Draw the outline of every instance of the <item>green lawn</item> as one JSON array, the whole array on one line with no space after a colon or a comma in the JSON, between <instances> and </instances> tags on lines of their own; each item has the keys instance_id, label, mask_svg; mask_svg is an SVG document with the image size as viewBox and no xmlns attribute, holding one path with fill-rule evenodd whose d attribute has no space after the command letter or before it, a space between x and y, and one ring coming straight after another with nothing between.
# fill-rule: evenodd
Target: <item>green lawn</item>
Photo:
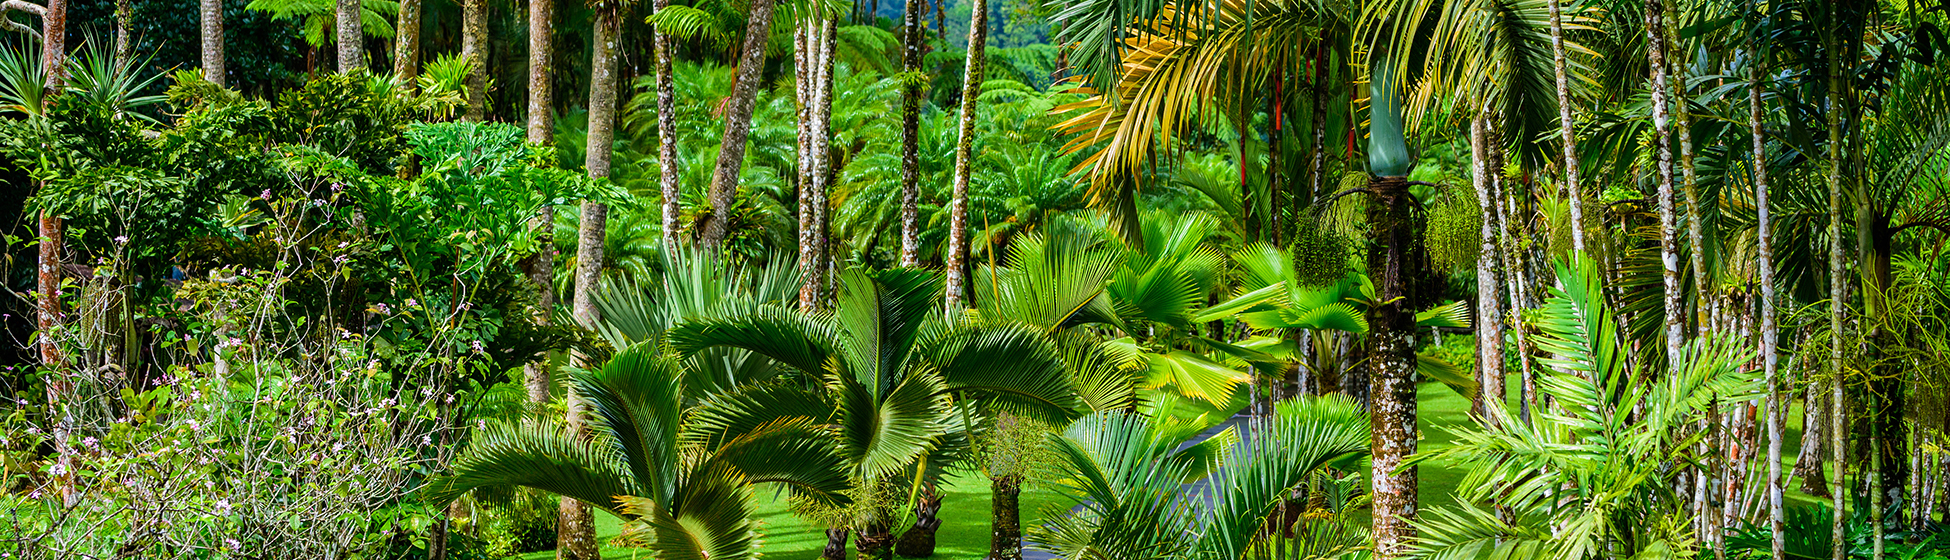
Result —
<instances>
[{"instance_id":1,"label":"green lawn","mask_svg":"<svg viewBox=\"0 0 1950 560\"><path fill-rule=\"evenodd\" d=\"M976 474L963 474L950 479L941 515L943 520L935 558L946 560L978 560L987 553L990 507L987 480ZM757 510L764 535L764 553L767 558L781 560L809 560L817 557L824 544L824 529L808 525L788 512L782 500L767 493L761 495ZM1419 388L1419 423L1422 435L1421 450L1432 450L1452 445L1454 428L1472 423L1468 415L1469 402L1444 384L1426 383ZM1462 470L1427 464L1420 469L1421 502L1426 507L1452 504L1463 474ZM1032 484L1026 487L1021 499L1025 526L1038 522L1046 511L1068 505L1066 500ZM1800 440L1798 408L1790 413L1787 441L1783 444L1783 474L1790 469ZM649 554L637 549L605 547L602 552L605 559L650 558ZM605 540L619 531L619 521L599 512L598 536ZM1789 505L1810 505L1814 499L1801 493L1789 491ZM553 552L537 552L518 557L527 560L553 559ZM1513 396L1521 385L1514 378L1507 384Z\"/></svg>"}]
</instances>

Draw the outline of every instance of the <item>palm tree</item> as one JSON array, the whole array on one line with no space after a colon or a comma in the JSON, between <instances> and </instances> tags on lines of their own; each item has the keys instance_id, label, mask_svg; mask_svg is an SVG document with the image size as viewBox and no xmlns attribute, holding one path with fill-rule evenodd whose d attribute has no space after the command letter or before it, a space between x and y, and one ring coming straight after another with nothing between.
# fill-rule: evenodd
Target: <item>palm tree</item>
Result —
<instances>
[{"instance_id":1,"label":"palm tree","mask_svg":"<svg viewBox=\"0 0 1950 560\"><path fill-rule=\"evenodd\" d=\"M805 273L805 283L801 290L800 305L807 308L817 307L823 297L828 260L828 202L833 174L832 139L833 71L836 16L815 11L803 18L795 34L797 73L796 81L799 141L798 147L799 167L798 187L799 246L798 265Z\"/></svg>"},{"instance_id":2,"label":"palm tree","mask_svg":"<svg viewBox=\"0 0 1950 560\"><path fill-rule=\"evenodd\" d=\"M968 186L970 179L975 130L975 118L986 58L986 30L989 17L986 0L973 0L960 101L959 122L950 210L949 237L945 260L946 278L946 306L951 314L959 309L967 294L964 280L968 263Z\"/></svg>"},{"instance_id":3,"label":"palm tree","mask_svg":"<svg viewBox=\"0 0 1950 560\"><path fill-rule=\"evenodd\" d=\"M422 0L400 0L398 6L394 55L393 60L395 81L403 87L408 87L416 82L420 71L421 47L421 19L423 8Z\"/></svg>"},{"instance_id":4,"label":"palm tree","mask_svg":"<svg viewBox=\"0 0 1950 560\"><path fill-rule=\"evenodd\" d=\"M655 96L656 100L656 119L659 144L658 149L659 181L662 206L661 222L666 253L675 253L678 244L676 234L679 229L682 170L679 165L676 125L676 96L672 62L675 56L670 34L653 29L653 42L656 60ZM669 7L669 0L655 0L653 17Z\"/></svg>"},{"instance_id":5,"label":"palm tree","mask_svg":"<svg viewBox=\"0 0 1950 560\"><path fill-rule=\"evenodd\" d=\"M1417 361L1414 347L1415 311L1429 296L1422 289L1428 275L1427 254L1422 242L1426 219L1408 188L1407 174L1411 164L1402 130L1402 120L1391 68L1384 58L1371 79L1371 119L1369 149L1368 221L1374 231L1368 258L1369 269L1376 272L1376 291L1380 304L1369 309L1369 375L1372 388L1370 407L1373 423L1372 471L1374 526L1377 558L1396 558L1415 537L1409 522L1417 510L1419 478L1413 465L1402 464L1417 449L1417 406L1414 379Z\"/></svg>"},{"instance_id":6,"label":"palm tree","mask_svg":"<svg viewBox=\"0 0 1950 560\"><path fill-rule=\"evenodd\" d=\"M610 176L616 105L617 43L620 39L620 24L625 5L617 0L597 0L590 5L594 10L592 41L592 55L587 138L585 144L585 170L591 179L604 180ZM577 322L586 328L593 328L600 318L593 299L600 280L608 207L603 202L584 200L580 209L573 297L573 313ZM564 498L560 505L561 513L558 525L558 558L565 560L596 560L598 556L592 516L586 504ZM566 419L572 431L581 431L585 416L584 407L576 391L565 391Z\"/></svg>"},{"instance_id":7,"label":"palm tree","mask_svg":"<svg viewBox=\"0 0 1950 560\"><path fill-rule=\"evenodd\" d=\"M1676 491L1678 471L1663 467L1677 462L1705 460L1699 432L1682 428L1702 421L1717 403L1747 402L1758 398L1759 380L1742 366L1750 356L1738 338L1697 339L1664 374L1654 377L1628 367L1629 343L1621 339L1617 316L1607 307L1597 264L1580 254L1569 262L1560 264L1554 294L1536 318L1540 346L1551 353L1540 381L1541 390L1561 406L1529 423L1513 422L1499 402L1488 407L1498 421L1460 431L1457 445L1416 457L1413 462L1440 462L1466 470L1460 506L1433 509L1416 523L1424 535L1408 555L1415 558L1496 557L1627 558L1691 548L1694 535L1686 498ZM1507 519L1477 504L1492 503L1511 510Z\"/></svg>"},{"instance_id":8,"label":"palm tree","mask_svg":"<svg viewBox=\"0 0 1950 560\"><path fill-rule=\"evenodd\" d=\"M723 242L729 232L730 213L752 124L751 119L761 80L774 9L774 0L754 0L749 5L747 16L748 23L738 64L738 74L732 94L726 104L724 133L708 194L712 211L701 215L695 227L704 246L716 248Z\"/></svg>"},{"instance_id":9,"label":"palm tree","mask_svg":"<svg viewBox=\"0 0 1950 560\"><path fill-rule=\"evenodd\" d=\"M199 30L201 50L201 67L205 79L218 86L224 86L226 72L222 4L222 0L199 0L200 24Z\"/></svg>"},{"instance_id":10,"label":"palm tree","mask_svg":"<svg viewBox=\"0 0 1950 560\"><path fill-rule=\"evenodd\" d=\"M1217 560L1249 557L1253 544L1280 536L1292 520L1284 513L1296 489L1313 482L1317 492L1330 486L1322 476L1324 470L1354 468L1368 446L1367 418L1357 403L1343 396L1301 397L1276 404L1277 414L1196 442L1190 439L1208 426L1173 420L1167 404L1144 414L1128 411L1106 411L1083 417L1049 439L1048 448L1064 471L1076 474L1061 481L1059 490L1081 510L1032 529L1036 542L1062 559L1111 558L1123 560L1185 558ZM1296 551L1305 557L1337 558L1360 547L1358 524L1349 518L1319 524L1340 535L1338 546ZM1188 491L1184 485L1195 482L1204 489ZM1337 518L1346 510L1329 512Z\"/></svg>"},{"instance_id":11,"label":"palm tree","mask_svg":"<svg viewBox=\"0 0 1950 560\"><path fill-rule=\"evenodd\" d=\"M362 0L336 0L335 9L336 48L338 69L342 73L350 73L356 69L365 69L365 58L363 49Z\"/></svg>"},{"instance_id":12,"label":"palm tree","mask_svg":"<svg viewBox=\"0 0 1950 560\"><path fill-rule=\"evenodd\" d=\"M1554 76L1563 157L1561 163L1565 175L1564 184L1569 205L1573 250L1581 253L1586 251L1583 215L1583 195L1579 182L1579 161L1577 157L1574 121L1571 105L1569 77L1561 0L1546 0L1548 5Z\"/></svg>"},{"instance_id":13,"label":"palm tree","mask_svg":"<svg viewBox=\"0 0 1950 560\"><path fill-rule=\"evenodd\" d=\"M902 69L909 76L903 86L901 114L902 118L900 239L900 254L899 265L903 267L918 267L920 263L919 216L919 172L920 115L923 98L922 82L917 76L921 72L923 39L926 27L921 16L926 7L925 0L907 0L903 12Z\"/></svg>"},{"instance_id":14,"label":"palm tree","mask_svg":"<svg viewBox=\"0 0 1950 560\"><path fill-rule=\"evenodd\" d=\"M873 275L854 269L841 274L839 296L832 311L792 310L776 305L758 305L740 317L696 319L673 328L668 335L672 348L685 356L716 347L743 348L800 372L807 384L780 388L767 397L768 408L827 410L842 441L841 449L857 486L864 488L906 475L947 437L958 416L990 407L1048 418L1065 418L1081 406L1061 358L1040 332L1022 325L987 325L945 321L939 312L941 281L929 271L896 268ZM887 517L892 504L868 504L855 526L861 554L882 559L891 554L894 541Z\"/></svg>"},{"instance_id":15,"label":"palm tree","mask_svg":"<svg viewBox=\"0 0 1950 560\"><path fill-rule=\"evenodd\" d=\"M464 93L466 104L465 120L479 122L487 118L488 43L486 0L462 0L463 23L462 27L461 56L469 68Z\"/></svg>"},{"instance_id":16,"label":"palm tree","mask_svg":"<svg viewBox=\"0 0 1950 560\"><path fill-rule=\"evenodd\" d=\"M1767 471L1765 480L1768 508L1771 556L1772 560L1783 560L1785 553L1783 491L1780 465L1784 435L1785 409L1780 378L1776 315L1776 294L1773 249L1773 230L1768 188L1768 177L1763 113L1766 82L1763 81L1765 58L1760 49L1758 37L1763 31L1758 22L1758 0L1749 0L1744 14L1746 47L1748 58L1748 122L1751 139L1750 173L1755 196L1758 269L1756 281L1761 291L1759 348L1766 384ZM1809 410L1804 413L1812 416L1815 411Z\"/></svg>"},{"instance_id":17,"label":"palm tree","mask_svg":"<svg viewBox=\"0 0 1950 560\"><path fill-rule=\"evenodd\" d=\"M657 344L643 342L620 351L597 370L572 372L572 384L597 416L587 436L536 424L496 424L476 435L454 464L454 473L434 483L433 502L443 504L472 489L490 486L519 486L550 492L611 513L627 522L618 544L645 546L662 558L757 559L759 534L752 518L752 489L759 484L779 483L798 497L828 503L845 503L848 475L821 415L793 416L744 408L743 392L725 394L697 409L687 409L680 365L657 354ZM768 421L757 425L744 420L761 414Z\"/></svg>"}]
</instances>

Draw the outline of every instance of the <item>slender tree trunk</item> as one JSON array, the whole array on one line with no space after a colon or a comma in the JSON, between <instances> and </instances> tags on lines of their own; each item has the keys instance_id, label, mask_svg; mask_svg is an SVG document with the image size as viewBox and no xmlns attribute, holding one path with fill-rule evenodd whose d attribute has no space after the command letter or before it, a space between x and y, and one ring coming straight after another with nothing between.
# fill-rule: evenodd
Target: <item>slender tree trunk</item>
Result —
<instances>
[{"instance_id":1,"label":"slender tree trunk","mask_svg":"<svg viewBox=\"0 0 1950 560\"><path fill-rule=\"evenodd\" d=\"M132 58L134 48L133 25L133 11L130 0L116 0L114 49L115 65L119 68L128 68Z\"/></svg>"},{"instance_id":2,"label":"slender tree trunk","mask_svg":"<svg viewBox=\"0 0 1950 560\"><path fill-rule=\"evenodd\" d=\"M418 76L420 65L422 0L400 0L398 6L397 22L395 32L395 50L393 60L395 80L404 88L413 88ZM540 0L546 2L551 0Z\"/></svg>"},{"instance_id":3,"label":"slender tree trunk","mask_svg":"<svg viewBox=\"0 0 1950 560\"><path fill-rule=\"evenodd\" d=\"M552 76L554 52L554 0L529 0L528 22L529 32L528 91L526 127L527 141L539 144L551 144L553 139L553 120L552 109L554 101ZM544 222L544 227L552 228L551 222Z\"/></svg>"},{"instance_id":4,"label":"slender tree trunk","mask_svg":"<svg viewBox=\"0 0 1950 560\"><path fill-rule=\"evenodd\" d=\"M1473 412L1487 424L1492 421L1487 408L1492 401L1500 405L1505 395L1503 316L1501 302L1503 285L1498 264L1498 235L1501 228L1496 219L1496 196L1493 190L1493 171L1488 168L1489 161L1488 124L1486 114L1480 114L1471 120L1472 171L1479 208L1482 214L1481 245L1476 267L1477 291L1475 330L1481 408Z\"/></svg>"},{"instance_id":5,"label":"slender tree trunk","mask_svg":"<svg viewBox=\"0 0 1950 560\"><path fill-rule=\"evenodd\" d=\"M918 189L919 175L919 116L923 99L921 74L922 40L925 30L921 12L926 10L924 0L906 0L903 16L903 70L906 74L902 97L901 232L900 267L918 267L920 249L918 215L919 193Z\"/></svg>"},{"instance_id":6,"label":"slender tree trunk","mask_svg":"<svg viewBox=\"0 0 1950 560\"><path fill-rule=\"evenodd\" d=\"M1693 275L1694 292L1692 300L1695 309L1688 314L1686 323L1697 323L1700 316L1713 317L1717 300L1712 297L1706 261L1702 219L1704 212L1700 207L1697 185L1696 159L1691 131L1690 96L1686 78L1686 53L1679 47L1678 34L1674 27L1680 22L1672 0L1663 0L1665 17L1671 23L1664 28L1666 44L1672 58L1666 65L1673 94L1674 118L1673 137L1679 144L1679 167L1683 195L1685 199L1685 214L1691 271ZM1702 331L1707 330L1707 324L1698 324L1695 330Z\"/></svg>"},{"instance_id":7,"label":"slender tree trunk","mask_svg":"<svg viewBox=\"0 0 1950 560\"><path fill-rule=\"evenodd\" d=\"M1328 193L1322 193L1326 162L1326 143L1328 125L1327 120L1328 89L1327 46L1316 49L1312 80L1310 86L1312 101L1313 136L1309 178L1309 200L1316 200Z\"/></svg>"},{"instance_id":8,"label":"slender tree trunk","mask_svg":"<svg viewBox=\"0 0 1950 560\"><path fill-rule=\"evenodd\" d=\"M68 442L74 421L63 404L70 400L73 389L64 373L65 363L59 337L53 334L64 322L60 296L64 265L65 231L63 218L43 209L39 215L37 279L39 288L37 318L41 339L40 349L43 368L52 373L45 384L49 403L57 409L53 433L56 461L62 472L55 477L55 487L64 505L74 505L78 497L72 478L77 470L74 455ZM67 0L47 0L43 17L42 44L43 71L46 81L43 99L44 106L48 105L64 91L66 76L66 48Z\"/></svg>"},{"instance_id":9,"label":"slender tree trunk","mask_svg":"<svg viewBox=\"0 0 1950 560\"><path fill-rule=\"evenodd\" d=\"M677 139L674 109L675 105L672 41L670 35L659 32L653 35L657 76L655 80L659 142L658 151L662 233L664 237L664 249L667 254L675 254L678 248L678 232L680 228L681 200L682 196L680 182L682 175L677 153ZM669 0L655 0L654 7L659 12L669 7Z\"/></svg>"},{"instance_id":10,"label":"slender tree trunk","mask_svg":"<svg viewBox=\"0 0 1950 560\"><path fill-rule=\"evenodd\" d=\"M968 44L961 95L958 135L952 190L949 243L946 261L946 303L950 313L963 307L962 299L966 297L965 280L969 247L968 226L968 189L972 168L974 127L980 89L984 74L988 0L973 0Z\"/></svg>"},{"instance_id":11,"label":"slender tree trunk","mask_svg":"<svg viewBox=\"0 0 1950 560\"><path fill-rule=\"evenodd\" d=\"M1403 462L1417 451L1417 404L1414 379L1416 356L1414 347L1415 307L1422 299L1416 287L1426 273L1426 255L1421 246L1422 227L1404 177L1388 177L1371 180L1368 220L1376 232L1368 261L1376 279L1377 301L1388 302L1370 309L1369 370L1372 387L1371 423L1372 427L1371 465L1373 529L1376 559L1386 560L1405 556L1416 536L1411 521L1417 510L1419 478L1415 467L1403 467Z\"/></svg>"},{"instance_id":12,"label":"slender tree trunk","mask_svg":"<svg viewBox=\"0 0 1950 560\"><path fill-rule=\"evenodd\" d=\"M992 514L991 548L985 560L1022 560L1022 537L1020 519L1020 498L1022 477L1017 475L991 478Z\"/></svg>"},{"instance_id":13,"label":"slender tree trunk","mask_svg":"<svg viewBox=\"0 0 1950 560\"><path fill-rule=\"evenodd\" d=\"M718 248L729 233L728 226L751 125L751 120L765 59L765 47L769 37L774 0L752 0L749 5L748 21L733 94L727 103L725 130L708 195L712 208L697 224L701 243L708 248Z\"/></svg>"},{"instance_id":14,"label":"slender tree trunk","mask_svg":"<svg viewBox=\"0 0 1950 560\"><path fill-rule=\"evenodd\" d=\"M835 23L831 17L823 17L805 24L807 66L800 66L800 81L809 83L805 94L806 106L802 111L808 121L806 147L809 152L801 158L810 164L810 169L802 172L800 203L801 224L799 266L805 278L798 298L803 309L815 309L820 305L826 267L826 234L822 220L827 202L828 180L831 163L830 129L832 60Z\"/></svg>"},{"instance_id":15,"label":"slender tree trunk","mask_svg":"<svg viewBox=\"0 0 1950 560\"><path fill-rule=\"evenodd\" d=\"M42 44L42 60L45 79L44 101L50 101L64 90L67 78L66 61L68 57L66 48L67 20L67 0L47 0L43 17ZM60 223L57 217L56 222L57 230Z\"/></svg>"},{"instance_id":16,"label":"slender tree trunk","mask_svg":"<svg viewBox=\"0 0 1950 560\"><path fill-rule=\"evenodd\" d=\"M524 272L537 291L537 325L549 325L556 303L553 287L554 265L556 251L552 235L554 220L554 208L545 206L531 223L541 234L538 252L527 260ZM543 355L536 360L524 365L524 380L532 417L541 418L546 411L551 396L550 383L552 377L547 356ZM530 128L530 142L546 143L534 139L535 129Z\"/></svg>"},{"instance_id":17,"label":"slender tree trunk","mask_svg":"<svg viewBox=\"0 0 1950 560\"><path fill-rule=\"evenodd\" d=\"M1652 85L1650 94L1657 173L1660 241L1664 295L1665 336L1667 368L1675 368L1683 361L1685 310L1680 273L1676 219L1673 192L1673 164L1672 160L1668 73L1665 67L1665 39L1662 0L1647 0L1645 11L1648 45L1647 49Z\"/></svg>"},{"instance_id":18,"label":"slender tree trunk","mask_svg":"<svg viewBox=\"0 0 1950 560\"><path fill-rule=\"evenodd\" d=\"M1795 466L1792 476L1802 481L1799 487L1802 492L1818 498L1828 498L1829 487L1824 469L1826 454L1828 422L1826 418L1829 400L1824 390L1811 384L1804 392L1803 404L1804 410L1802 436Z\"/></svg>"},{"instance_id":19,"label":"slender tree trunk","mask_svg":"<svg viewBox=\"0 0 1950 560\"><path fill-rule=\"evenodd\" d=\"M914 507L915 520L913 525L903 533L895 545L895 555L908 558L924 558L934 556L937 542L936 535L942 521L938 515L942 506L942 496L938 489L931 483L922 486Z\"/></svg>"},{"instance_id":20,"label":"slender tree trunk","mask_svg":"<svg viewBox=\"0 0 1950 560\"><path fill-rule=\"evenodd\" d=\"M467 108L463 119L472 122L486 121L487 113L488 46L487 27L487 0L462 0L463 22L461 56L470 69L465 82L465 99Z\"/></svg>"},{"instance_id":21,"label":"slender tree trunk","mask_svg":"<svg viewBox=\"0 0 1950 560\"><path fill-rule=\"evenodd\" d=\"M1764 73L1762 69L1764 59L1759 52L1757 22L1750 16L1758 10L1757 0L1748 0L1748 12L1747 55L1752 58L1748 70L1750 85L1748 102L1752 176L1755 193L1757 219L1756 236L1758 262L1757 281L1761 294L1760 317L1760 352L1767 388L1766 406L1767 456L1766 492L1768 504L1772 560L1783 560L1785 552L1784 515L1781 464L1785 415L1779 371L1778 343L1772 243L1772 224L1763 120Z\"/></svg>"},{"instance_id":22,"label":"slender tree trunk","mask_svg":"<svg viewBox=\"0 0 1950 560\"><path fill-rule=\"evenodd\" d=\"M601 180L609 177L616 98L616 46L620 24L620 15L610 10L597 10L593 24L592 71L589 103L590 107L585 159L585 168L589 176ZM599 319L593 300L603 266L607 208L602 202L583 201L578 226L577 265L574 278L573 311L576 322L591 328ZM598 553L592 512L588 505L563 497L559 505L557 559L562 560L598 560ZM586 432L586 408L570 385L565 387L564 397L570 429L578 433ZM594 367L583 357L578 357L580 367Z\"/></svg>"},{"instance_id":23,"label":"slender tree trunk","mask_svg":"<svg viewBox=\"0 0 1950 560\"><path fill-rule=\"evenodd\" d=\"M1555 83L1558 111L1566 194L1568 202L1571 237L1573 250L1580 253L1586 253L1583 212L1583 194L1580 183L1580 166L1576 151L1576 140L1567 69L1567 55L1565 50L1561 0L1548 0Z\"/></svg>"},{"instance_id":24,"label":"slender tree trunk","mask_svg":"<svg viewBox=\"0 0 1950 560\"><path fill-rule=\"evenodd\" d=\"M591 178L609 178L617 103L617 72L618 58L617 43L620 38L620 14L598 11L594 20L587 134L585 153L585 169Z\"/></svg>"},{"instance_id":25,"label":"slender tree trunk","mask_svg":"<svg viewBox=\"0 0 1950 560\"><path fill-rule=\"evenodd\" d=\"M1846 410L1843 321L1845 306L1845 257L1841 226L1843 137L1842 84L1843 61L1837 52L1840 40L1829 38L1833 42L1828 49L1828 167L1829 213L1828 236L1830 244L1829 264L1830 310L1830 367L1832 395L1831 424L1833 474L1830 489L1834 507L1831 531L1833 560L1846 560L1846 491L1843 486L1846 475Z\"/></svg>"},{"instance_id":26,"label":"slender tree trunk","mask_svg":"<svg viewBox=\"0 0 1950 560\"><path fill-rule=\"evenodd\" d=\"M199 0L200 12L201 65L205 80L220 86L226 85L224 18L223 14L223 0Z\"/></svg>"},{"instance_id":27,"label":"slender tree trunk","mask_svg":"<svg viewBox=\"0 0 1950 560\"><path fill-rule=\"evenodd\" d=\"M361 18L362 6L360 0L336 0L335 19L337 63L340 73L349 73L356 69L365 69L365 58L363 50L363 31Z\"/></svg>"},{"instance_id":28,"label":"slender tree trunk","mask_svg":"<svg viewBox=\"0 0 1950 560\"><path fill-rule=\"evenodd\" d=\"M607 210L606 204L585 200L581 207L578 228L577 263L574 277L573 312L575 320L585 328L592 328L600 319L594 301L594 293L598 288L603 265ZM592 510L589 505L564 496L559 502L557 560L599 560ZM567 411L567 425L577 434L587 433L587 410L571 384L565 384L564 398ZM586 368L597 367L586 356L576 355L577 366ZM606 178L607 166L604 161L603 175L595 175L593 165L591 177ZM604 26L604 20L614 21L613 17L599 17L597 25Z\"/></svg>"}]
</instances>

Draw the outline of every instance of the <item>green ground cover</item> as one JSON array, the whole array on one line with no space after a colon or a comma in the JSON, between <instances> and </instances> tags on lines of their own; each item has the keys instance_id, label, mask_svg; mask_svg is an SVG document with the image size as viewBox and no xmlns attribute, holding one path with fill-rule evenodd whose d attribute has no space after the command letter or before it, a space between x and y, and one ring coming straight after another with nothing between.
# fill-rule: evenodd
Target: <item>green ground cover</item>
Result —
<instances>
[{"instance_id":1,"label":"green ground cover","mask_svg":"<svg viewBox=\"0 0 1950 560\"><path fill-rule=\"evenodd\" d=\"M979 560L988 550L990 505L987 479L976 473L960 473L949 480L941 514L943 521L938 537L937 560ZM825 540L823 529L802 521L788 511L782 499L767 493L761 494L756 517L763 526L765 557L778 560L809 560L817 558ZM1419 390L1419 420L1424 451L1452 445L1455 429L1473 422L1468 415L1469 402L1450 388L1437 383L1424 383ZM1425 507L1452 504L1464 473L1460 470L1430 464L1420 470L1421 499ZM1045 487L1033 484L1027 486L1021 498L1025 527L1038 522L1044 515L1069 505L1066 500ZM1783 453L1783 473L1790 471L1800 439L1798 408L1791 410ZM604 559L650 558L645 550L618 547L604 547ZM599 514L598 534L605 541L620 531L620 521L606 514ZM1813 505L1816 499L1792 490L1787 495L1788 505ZM518 556L523 560L541 560L553 558L552 550ZM1520 385L1515 378L1506 384L1514 398ZM1180 414L1190 414L1195 408L1185 407ZM1233 411L1245 404L1241 402L1233 404Z\"/></svg>"}]
</instances>

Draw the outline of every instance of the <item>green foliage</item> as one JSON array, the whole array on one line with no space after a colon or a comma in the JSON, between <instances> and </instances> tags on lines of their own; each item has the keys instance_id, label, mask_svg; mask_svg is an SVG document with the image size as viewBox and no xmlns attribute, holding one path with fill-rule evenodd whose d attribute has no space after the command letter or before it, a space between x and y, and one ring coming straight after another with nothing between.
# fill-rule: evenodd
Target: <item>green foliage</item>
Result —
<instances>
[{"instance_id":1,"label":"green foliage","mask_svg":"<svg viewBox=\"0 0 1950 560\"><path fill-rule=\"evenodd\" d=\"M245 8L270 13L278 20L298 20L301 32L307 44L317 49L333 43L336 38L336 3L332 0L249 0ZM394 0L361 0L360 22L365 36L387 39L394 37L393 19L398 11L398 2Z\"/></svg>"}]
</instances>

